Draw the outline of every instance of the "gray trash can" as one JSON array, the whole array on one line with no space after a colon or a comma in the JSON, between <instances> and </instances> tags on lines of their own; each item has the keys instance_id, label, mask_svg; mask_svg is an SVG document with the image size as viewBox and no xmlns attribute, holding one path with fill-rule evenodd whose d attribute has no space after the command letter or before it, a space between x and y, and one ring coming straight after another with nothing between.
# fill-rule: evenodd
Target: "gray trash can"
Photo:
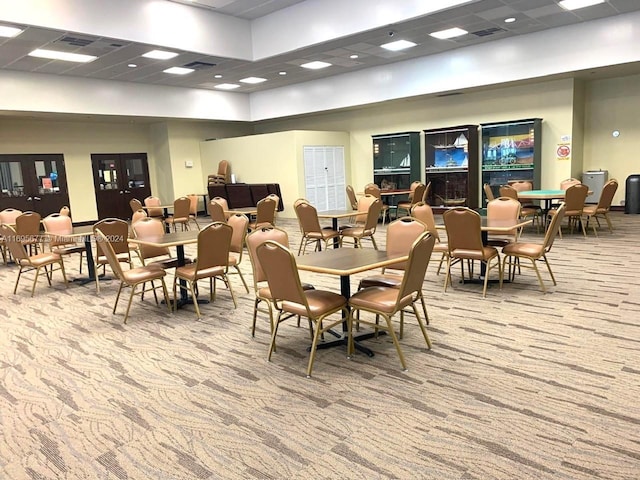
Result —
<instances>
[{"instance_id":1,"label":"gray trash can","mask_svg":"<svg viewBox=\"0 0 640 480\"><path fill-rule=\"evenodd\" d=\"M625 202L625 214L640 214L640 174L635 174L627 177L626 181Z\"/></svg>"}]
</instances>

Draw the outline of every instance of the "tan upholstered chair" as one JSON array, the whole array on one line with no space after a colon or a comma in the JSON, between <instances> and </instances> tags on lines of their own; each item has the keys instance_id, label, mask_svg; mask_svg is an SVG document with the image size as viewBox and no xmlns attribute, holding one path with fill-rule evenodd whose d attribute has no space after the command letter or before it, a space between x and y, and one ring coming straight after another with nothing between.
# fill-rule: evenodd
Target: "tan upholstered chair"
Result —
<instances>
[{"instance_id":1,"label":"tan upholstered chair","mask_svg":"<svg viewBox=\"0 0 640 480\"><path fill-rule=\"evenodd\" d=\"M437 273L439 275L443 264L446 260L448 253L448 247L447 243L441 241L440 235L435 223L432 207L424 202L419 202L410 209L411 216L425 223L430 234L435 238L435 242L433 252L434 253L440 254L440 258Z\"/></svg>"},{"instance_id":2,"label":"tan upholstered chair","mask_svg":"<svg viewBox=\"0 0 640 480\"><path fill-rule=\"evenodd\" d=\"M22 244L28 249L29 255L37 254L41 247L43 238L40 234L41 221L42 219L40 213L29 211L23 213L15 218L15 229L19 237Z\"/></svg>"},{"instance_id":3,"label":"tan upholstered chair","mask_svg":"<svg viewBox=\"0 0 640 480\"><path fill-rule=\"evenodd\" d=\"M398 255L408 255L416 239L423 233L428 231L427 225L418 219L411 217L403 217L393 221L388 225L386 233L386 250L389 254ZM408 266L408 262L406 261L391 265L383 269L381 274L369 276L362 279L359 283L358 289L379 286L393 288L399 288L403 280L403 275ZM427 324L429 323L429 319L424 299L421 290L417 294L417 299L420 299ZM401 323L400 330L400 339L403 335L403 326Z\"/></svg>"},{"instance_id":4,"label":"tan upholstered chair","mask_svg":"<svg viewBox=\"0 0 640 480\"><path fill-rule=\"evenodd\" d=\"M141 209L133 213L131 220L131 225L135 224L138 221L142 219L149 218L148 212L143 209Z\"/></svg>"},{"instance_id":5,"label":"tan upholstered chair","mask_svg":"<svg viewBox=\"0 0 640 480\"><path fill-rule=\"evenodd\" d=\"M567 188L566 190L564 203L565 207L564 217L567 218L571 234L573 231L574 225L579 225L582 230L583 235L586 239L586 231L585 227L586 219L583 212L585 205L586 198L588 194L588 186L581 184L574 184ZM551 209L548 213L550 220L556 214L557 209ZM562 237L561 226L558 234Z\"/></svg>"},{"instance_id":6,"label":"tan upholstered chair","mask_svg":"<svg viewBox=\"0 0 640 480\"><path fill-rule=\"evenodd\" d=\"M361 226L348 227L341 230L340 244L342 247L345 238L353 239L354 247L362 248L362 239L371 239L374 248L377 250L377 247L374 236L376 229L382 206L382 202L378 199L370 195L366 195L358 200L359 206L358 211L367 212L366 222Z\"/></svg>"},{"instance_id":7,"label":"tan upholstered chair","mask_svg":"<svg viewBox=\"0 0 640 480\"><path fill-rule=\"evenodd\" d=\"M257 315L258 311L268 313L270 322L270 333L274 332L272 298L267 282L267 278L256 254L256 247L268 240L272 240L289 249L289 242L288 235L286 231L273 226L268 226L254 230L246 236L246 243L252 267L253 275L254 289L256 297L254 305L252 328L252 336L255 336L255 331ZM309 290L314 289L313 285L302 283L303 290ZM260 310L259 306L263 302L267 308L266 310ZM312 326L310 323L311 333L311 337L313 340L313 333ZM299 324L299 315L298 317L298 326Z\"/></svg>"},{"instance_id":8,"label":"tan upholstered chair","mask_svg":"<svg viewBox=\"0 0 640 480\"><path fill-rule=\"evenodd\" d=\"M520 211L520 218L526 219L531 217L532 223L536 225L536 228L539 232L539 228L541 211L540 206L528 206L527 207L521 206ZM500 197L504 197L511 198L519 202L518 195L518 190L510 185L504 185L499 188L500 193Z\"/></svg>"},{"instance_id":9,"label":"tan upholstered chair","mask_svg":"<svg viewBox=\"0 0 640 480\"><path fill-rule=\"evenodd\" d=\"M431 181L429 181L426 185L424 192L420 201L424 203L429 204L431 203L432 187Z\"/></svg>"},{"instance_id":10,"label":"tan upholstered chair","mask_svg":"<svg viewBox=\"0 0 640 480\"><path fill-rule=\"evenodd\" d=\"M79 254L79 273L82 274L82 263L85 250L85 246L77 243L75 238L68 236L74 232L71 218L69 216L57 213L46 216L42 221L51 252L57 253L62 256L66 255Z\"/></svg>"},{"instance_id":11,"label":"tan upholstered chair","mask_svg":"<svg viewBox=\"0 0 640 480\"><path fill-rule=\"evenodd\" d=\"M191 203L188 197L180 197L174 201L173 215L168 217L164 220L168 225L173 226L173 230L177 232L177 225L180 224L182 231L189 230L190 211L190 207Z\"/></svg>"},{"instance_id":12,"label":"tan upholstered chair","mask_svg":"<svg viewBox=\"0 0 640 480\"><path fill-rule=\"evenodd\" d=\"M132 211L132 213L134 213L139 210L142 209L143 206L139 199L134 198L129 201L129 204Z\"/></svg>"},{"instance_id":13,"label":"tan upholstered chair","mask_svg":"<svg viewBox=\"0 0 640 480\"><path fill-rule=\"evenodd\" d=\"M217 174L209 176L209 184L213 183L214 184L225 184L231 182L231 172L230 163L226 160L221 160L218 164Z\"/></svg>"},{"instance_id":14,"label":"tan upholstered chair","mask_svg":"<svg viewBox=\"0 0 640 480\"><path fill-rule=\"evenodd\" d=\"M382 215L382 223L384 226L386 217L389 215L389 206L384 204L383 201L380 188L377 184L373 183L368 183L365 187L364 191L365 195L371 195L379 199L382 203L381 213Z\"/></svg>"},{"instance_id":15,"label":"tan upholstered chair","mask_svg":"<svg viewBox=\"0 0 640 480\"><path fill-rule=\"evenodd\" d=\"M294 207L302 234L300 244L298 251L298 255L306 253L306 247L310 244L315 244L315 250L318 251L322 249L322 242L325 248L329 248L329 243L340 236L340 232L329 228L323 229L320 224L316 208L306 201L300 201Z\"/></svg>"},{"instance_id":16,"label":"tan upholstered chair","mask_svg":"<svg viewBox=\"0 0 640 480\"><path fill-rule=\"evenodd\" d=\"M575 178L572 177L561 181L560 185L560 189L563 190L567 190L570 186L577 185L583 183L579 180Z\"/></svg>"},{"instance_id":17,"label":"tan upholstered chair","mask_svg":"<svg viewBox=\"0 0 640 480\"><path fill-rule=\"evenodd\" d=\"M551 269L547 256L552 247L555 238L559 231L560 225L565 213L565 204L562 202L552 219L548 229L547 230L542 244L538 244L519 242L512 243L505 246L502 251L504 256L503 265L503 273L507 264L508 264L512 273L512 282L515 275L515 269L511 269L512 266L525 267L532 268L535 272L543 292L547 291L537 266L537 262L542 261L546 266L554 285L556 285L556 281ZM531 263L531 267L519 261L521 259L528 259Z\"/></svg>"},{"instance_id":18,"label":"tan upholstered chair","mask_svg":"<svg viewBox=\"0 0 640 480\"><path fill-rule=\"evenodd\" d=\"M229 211L229 207L227 199L223 197L216 196L210 200L210 203L215 202L221 205L225 218L224 222L231 214L229 213L225 213ZM215 220L213 221L217 221L219 220Z\"/></svg>"},{"instance_id":19,"label":"tan upholstered chair","mask_svg":"<svg viewBox=\"0 0 640 480\"><path fill-rule=\"evenodd\" d=\"M153 196L149 196L144 199L144 203L147 208L147 213L149 217L164 219L164 212L163 208L160 208L161 204L160 198Z\"/></svg>"},{"instance_id":20,"label":"tan upholstered chair","mask_svg":"<svg viewBox=\"0 0 640 480\"><path fill-rule=\"evenodd\" d=\"M611 234L613 231L612 224L609 217L609 213L612 201L618 186L617 180L613 179L607 182L604 186L597 204L585 206L582 214L586 216L587 226L592 219L596 220L598 227L600 227L599 217L603 217L606 221ZM597 235L595 223L591 222L594 235Z\"/></svg>"},{"instance_id":21,"label":"tan upholstered chair","mask_svg":"<svg viewBox=\"0 0 640 480\"><path fill-rule=\"evenodd\" d=\"M409 201L404 201L398 202L396 210L396 217L400 216L401 211L403 211L403 214L409 215L411 207L415 204L422 200L426 189L426 185L419 181L415 181L411 184L410 188L413 192L409 194Z\"/></svg>"},{"instance_id":22,"label":"tan upholstered chair","mask_svg":"<svg viewBox=\"0 0 640 480\"><path fill-rule=\"evenodd\" d=\"M295 258L291 251L278 243L269 240L259 245L256 249L256 253L267 279L274 306L278 312L273 331L268 356L269 362L276 345L276 339L279 326L282 322L294 315L306 316L314 325L314 334L307 371L307 377L311 376L318 341L325 332L344 321L349 315L347 307L347 300L339 294L323 290L304 290L300 280ZM328 317L339 312L342 314L329 321Z\"/></svg>"},{"instance_id":23,"label":"tan upholstered chair","mask_svg":"<svg viewBox=\"0 0 640 480\"><path fill-rule=\"evenodd\" d=\"M110 245L120 263L128 263L131 269L132 265L130 247L128 240L129 232L129 226L126 221L115 218L108 218L100 221L93 225L94 237L97 230L100 229L103 234L107 236ZM106 265L110 263L109 259L104 255L100 249L97 249L94 261L95 265L95 272L96 292L100 292L98 269L101 265L106 271Z\"/></svg>"},{"instance_id":24,"label":"tan upholstered chair","mask_svg":"<svg viewBox=\"0 0 640 480\"><path fill-rule=\"evenodd\" d=\"M492 221L513 220L515 224L520 218L521 203L518 200L507 197L499 197L492 200L487 203L487 217L488 221ZM517 241L520 232L514 227L509 233L492 231L487 231L488 240L487 244L491 246L502 247L509 243Z\"/></svg>"},{"instance_id":25,"label":"tan upholstered chair","mask_svg":"<svg viewBox=\"0 0 640 480\"><path fill-rule=\"evenodd\" d=\"M198 194L190 194L186 196L190 199L189 217L189 221L193 221L196 225L197 229L200 230L200 226L197 219L198 215Z\"/></svg>"},{"instance_id":26,"label":"tan upholstered chair","mask_svg":"<svg viewBox=\"0 0 640 480\"><path fill-rule=\"evenodd\" d=\"M233 233L233 229L230 225L216 221L204 227L198 234L197 249L197 257L194 263L176 268L173 287L173 294L176 299L177 287L184 289L188 288L193 299L196 315L200 320L201 314L197 299L196 284L200 279L209 279L211 301L215 301L216 285L216 279L222 280L228 288L234 303L235 308L237 308L237 302L227 275L230 249ZM188 286L181 285L178 280L184 280Z\"/></svg>"},{"instance_id":27,"label":"tan upholstered chair","mask_svg":"<svg viewBox=\"0 0 640 480\"><path fill-rule=\"evenodd\" d=\"M169 311L171 312L171 305L165 281L164 280L166 273L163 269L155 266L145 266L122 270L121 261L108 234L99 227L94 227L94 234L100 255L106 259L110 266L115 276L120 280L120 284L112 312L115 315L122 288L129 287L131 291L124 318L124 323L127 323L130 309L133 298L136 294L142 295L148 291L153 291L156 303L158 303L156 289L162 288L165 302ZM145 283L151 283L151 288L145 288ZM142 285L142 290L136 292L138 285ZM160 285L156 286L154 282L160 279Z\"/></svg>"},{"instance_id":28,"label":"tan upholstered chair","mask_svg":"<svg viewBox=\"0 0 640 480\"><path fill-rule=\"evenodd\" d=\"M502 266L499 254L495 247L483 245L482 239L480 214L466 207L455 207L444 212L443 217L447 234L449 251L447 259L447 268L444 289L446 293L448 284L451 280L451 266L456 263L460 263L463 281L465 277L464 268L464 260L486 262L486 269L484 281L483 298L485 297L490 273L494 267L498 267L500 285L502 289Z\"/></svg>"},{"instance_id":29,"label":"tan upholstered chair","mask_svg":"<svg viewBox=\"0 0 640 480\"><path fill-rule=\"evenodd\" d=\"M221 203L218 202L214 199L209 202L209 206L208 208L210 217L212 222L221 222L226 223L228 217L227 217L225 213L224 208Z\"/></svg>"},{"instance_id":30,"label":"tan upholstered chair","mask_svg":"<svg viewBox=\"0 0 640 480\"><path fill-rule=\"evenodd\" d=\"M431 348L431 343L427 333L426 328L415 305L416 300L422 299L422 287L425 275L435 240L428 232L423 232L413 243L409 251L409 257L402 281L399 287L375 286L365 288L352 295L348 302L351 311L348 324L349 330L349 346L348 350L350 354L354 352L353 335L353 319L356 314L362 311L377 315L375 321L359 318L359 322L387 332L392 339L399 357L403 370L407 369L406 362L391 320L399 312L401 317L400 326L404 325L404 310L410 306L417 320L428 348ZM386 325L378 323L378 316L382 316L386 320Z\"/></svg>"},{"instance_id":31,"label":"tan upholstered chair","mask_svg":"<svg viewBox=\"0 0 640 480\"><path fill-rule=\"evenodd\" d=\"M39 275L42 268L45 268L45 276L50 286L52 273L54 271L61 270L66 287L68 284L65 273L63 260L60 254L53 252L48 252L29 255L25 247L21 241L15 229L11 225L2 224L0 227L0 234L4 239L7 248L10 252L19 267L19 270L13 293L16 293L20 279L23 273L35 270L35 276L31 290L31 297L33 297ZM58 269L53 269L54 264L59 265ZM50 272L46 267L51 267Z\"/></svg>"},{"instance_id":32,"label":"tan upholstered chair","mask_svg":"<svg viewBox=\"0 0 640 480\"><path fill-rule=\"evenodd\" d=\"M347 185L346 188L347 198L351 209L356 210L358 209L358 200L355 191L351 185Z\"/></svg>"},{"instance_id":33,"label":"tan upholstered chair","mask_svg":"<svg viewBox=\"0 0 640 480\"><path fill-rule=\"evenodd\" d=\"M491 187L488 183L485 183L483 186L483 190L484 190L487 202L488 202L495 199L495 196Z\"/></svg>"},{"instance_id":34,"label":"tan upholstered chair","mask_svg":"<svg viewBox=\"0 0 640 480\"><path fill-rule=\"evenodd\" d=\"M157 265L164 269L175 268L178 264L178 258L173 256L168 247L161 247L139 244L138 247L138 255L141 261L144 266ZM132 230L135 238L140 238L161 237L165 234L163 222L156 218L146 217L132 224ZM185 263L191 263L191 259L185 259Z\"/></svg>"},{"instance_id":35,"label":"tan upholstered chair","mask_svg":"<svg viewBox=\"0 0 640 480\"><path fill-rule=\"evenodd\" d=\"M5 224L15 226L15 219L24 212L20 210L11 208L8 208L0 211L0 224ZM6 265L10 256L10 252L8 252L6 243L2 235L0 235L0 251L2 254L4 264Z\"/></svg>"},{"instance_id":36,"label":"tan upholstered chair","mask_svg":"<svg viewBox=\"0 0 640 480\"><path fill-rule=\"evenodd\" d=\"M258 201L256 206L257 210L255 221L250 223L249 227L251 230L268 225L275 225L275 218L278 202L275 198L268 196Z\"/></svg>"},{"instance_id":37,"label":"tan upholstered chair","mask_svg":"<svg viewBox=\"0 0 640 480\"><path fill-rule=\"evenodd\" d=\"M244 286L247 293L249 293L249 289L240 268L240 264L242 260L246 237L248 229L249 220L245 214L238 213L229 217L227 224L231 226L233 230L228 263L229 267L233 267L236 272L229 272L229 274L235 273L239 276Z\"/></svg>"}]
</instances>

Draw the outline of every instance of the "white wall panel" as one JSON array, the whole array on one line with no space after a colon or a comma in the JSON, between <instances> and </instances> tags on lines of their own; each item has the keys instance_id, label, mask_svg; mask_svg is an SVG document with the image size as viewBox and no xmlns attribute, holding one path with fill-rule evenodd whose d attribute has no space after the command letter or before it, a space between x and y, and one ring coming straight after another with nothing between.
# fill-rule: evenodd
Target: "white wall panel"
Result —
<instances>
[{"instance_id":1,"label":"white wall panel","mask_svg":"<svg viewBox=\"0 0 640 480\"><path fill-rule=\"evenodd\" d=\"M197 89L148 85L124 82L108 81L41 74L35 74L0 70L0 110L134 116L245 121L250 119L248 95Z\"/></svg>"},{"instance_id":2,"label":"white wall panel","mask_svg":"<svg viewBox=\"0 0 640 480\"><path fill-rule=\"evenodd\" d=\"M251 114L253 121L369 104L389 100L517 81L574 71L640 61L640 28L640 13L632 13L577 25L569 26L459 49L448 52L313 81L251 94Z\"/></svg>"}]
</instances>

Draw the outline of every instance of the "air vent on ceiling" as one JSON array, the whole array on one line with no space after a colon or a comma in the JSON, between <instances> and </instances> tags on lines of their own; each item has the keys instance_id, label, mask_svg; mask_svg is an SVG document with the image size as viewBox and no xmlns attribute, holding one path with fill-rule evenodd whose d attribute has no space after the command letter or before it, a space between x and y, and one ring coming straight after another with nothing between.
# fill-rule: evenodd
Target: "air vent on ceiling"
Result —
<instances>
[{"instance_id":1,"label":"air vent on ceiling","mask_svg":"<svg viewBox=\"0 0 640 480\"><path fill-rule=\"evenodd\" d=\"M65 43L72 46L81 47L85 47L93 43L94 41L93 39L77 37L68 36L64 36L55 42Z\"/></svg>"},{"instance_id":2,"label":"air vent on ceiling","mask_svg":"<svg viewBox=\"0 0 640 480\"><path fill-rule=\"evenodd\" d=\"M477 37L482 37L494 34L499 32L503 32L507 30L497 27L493 27L491 28L490 28L473 32L471 33L474 35L479 36Z\"/></svg>"},{"instance_id":3,"label":"air vent on ceiling","mask_svg":"<svg viewBox=\"0 0 640 480\"><path fill-rule=\"evenodd\" d=\"M449 92L451 93L446 93L435 95L438 97L445 97L461 95L463 93L461 92Z\"/></svg>"},{"instance_id":4,"label":"air vent on ceiling","mask_svg":"<svg viewBox=\"0 0 640 480\"><path fill-rule=\"evenodd\" d=\"M196 70L202 70L214 67L217 64L198 61L195 61L184 65L185 68L190 68Z\"/></svg>"}]
</instances>

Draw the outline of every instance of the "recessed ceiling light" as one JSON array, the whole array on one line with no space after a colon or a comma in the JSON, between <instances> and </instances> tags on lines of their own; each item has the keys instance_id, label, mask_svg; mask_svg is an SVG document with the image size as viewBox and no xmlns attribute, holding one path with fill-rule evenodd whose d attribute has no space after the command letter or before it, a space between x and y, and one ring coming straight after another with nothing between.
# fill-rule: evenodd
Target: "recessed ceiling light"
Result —
<instances>
[{"instance_id":1,"label":"recessed ceiling light","mask_svg":"<svg viewBox=\"0 0 640 480\"><path fill-rule=\"evenodd\" d=\"M230 90L235 89L240 87L240 85L236 84L226 83L222 83L224 84L219 84L214 87L215 88L225 90Z\"/></svg>"},{"instance_id":2,"label":"recessed ceiling light","mask_svg":"<svg viewBox=\"0 0 640 480\"><path fill-rule=\"evenodd\" d=\"M127 65L129 68L136 68L137 66L137 64L135 64L132 63Z\"/></svg>"},{"instance_id":3,"label":"recessed ceiling light","mask_svg":"<svg viewBox=\"0 0 640 480\"><path fill-rule=\"evenodd\" d=\"M456 27L444 30L430 33L430 36L440 39L447 39L456 37L464 35L468 33L466 30Z\"/></svg>"},{"instance_id":4,"label":"recessed ceiling light","mask_svg":"<svg viewBox=\"0 0 640 480\"><path fill-rule=\"evenodd\" d=\"M328 67L332 65L331 63L320 61L313 61L301 65L301 67L309 69L320 69Z\"/></svg>"},{"instance_id":5,"label":"recessed ceiling light","mask_svg":"<svg viewBox=\"0 0 640 480\"><path fill-rule=\"evenodd\" d=\"M19 28L15 27L6 26L0 25L0 37L4 37L11 38L16 36L23 32L23 30Z\"/></svg>"},{"instance_id":6,"label":"recessed ceiling light","mask_svg":"<svg viewBox=\"0 0 640 480\"><path fill-rule=\"evenodd\" d=\"M178 53L160 50L152 50L142 55L143 57L162 60L170 59L175 57L179 54Z\"/></svg>"},{"instance_id":7,"label":"recessed ceiling light","mask_svg":"<svg viewBox=\"0 0 640 480\"><path fill-rule=\"evenodd\" d=\"M355 54L351 54L349 58L351 59L355 59L359 58L359 55Z\"/></svg>"},{"instance_id":8,"label":"recessed ceiling light","mask_svg":"<svg viewBox=\"0 0 640 480\"><path fill-rule=\"evenodd\" d=\"M391 42L381 45L382 48L392 51L397 51L407 49L416 46L417 44L413 42L405 40L399 40Z\"/></svg>"},{"instance_id":9,"label":"recessed ceiling light","mask_svg":"<svg viewBox=\"0 0 640 480\"><path fill-rule=\"evenodd\" d=\"M213 76L215 77L213 78L219 79L223 77L221 74L217 74Z\"/></svg>"},{"instance_id":10,"label":"recessed ceiling light","mask_svg":"<svg viewBox=\"0 0 640 480\"><path fill-rule=\"evenodd\" d=\"M33 57L74 62L81 63L87 63L95 60L98 56L80 54L65 52L51 50L41 49L36 49L29 53L28 55Z\"/></svg>"},{"instance_id":11,"label":"recessed ceiling light","mask_svg":"<svg viewBox=\"0 0 640 480\"><path fill-rule=\"evenodd\" d=\"M238 80L243 83L254 84L265 82L267 79L259 77L248 77Z\"/></svg>"},{"instance_id":12,"label":"recessed ceiling light","mask_svg":"<svg viewBox=\"0 0 640 480\"><path fill-rule=\"evenodd\" d=\"M516 18L514 17L509 17L504 20L505 23L512 23L516 21Z\"/></svg>"},{"instance_id":13,"label":"recessed ceiling light","mask_svg":"<svg viewBox=\"0 0 640 480\"><path fill-rule=\"evenodd\" d=\"M282 76L287 75L287 72L285 71L280 71L279 74L280 75Z\"/></svg>"},{"instance_id":14,"label":"recessed ceiling light","mask_svg":"<svg viewBox=\"0 0 640 480\"><path fill-rule=\"evenodd\" d=\"M559 5L563 8L567 10L573 10L591 6L604 3L606 0L559 0Z\"/></svg>"},{"instance_id":15,"label":"recessed ceiling light","mask_svg":"<svg viewBox=\"0 0 640 480\"><path fill-rule=\"evenodd\" d=\"M193 69L181 67L171 67L162 71L165 73L180 75L185 75L191 73L196 70Z\"/></svg>"}]
</instances>

